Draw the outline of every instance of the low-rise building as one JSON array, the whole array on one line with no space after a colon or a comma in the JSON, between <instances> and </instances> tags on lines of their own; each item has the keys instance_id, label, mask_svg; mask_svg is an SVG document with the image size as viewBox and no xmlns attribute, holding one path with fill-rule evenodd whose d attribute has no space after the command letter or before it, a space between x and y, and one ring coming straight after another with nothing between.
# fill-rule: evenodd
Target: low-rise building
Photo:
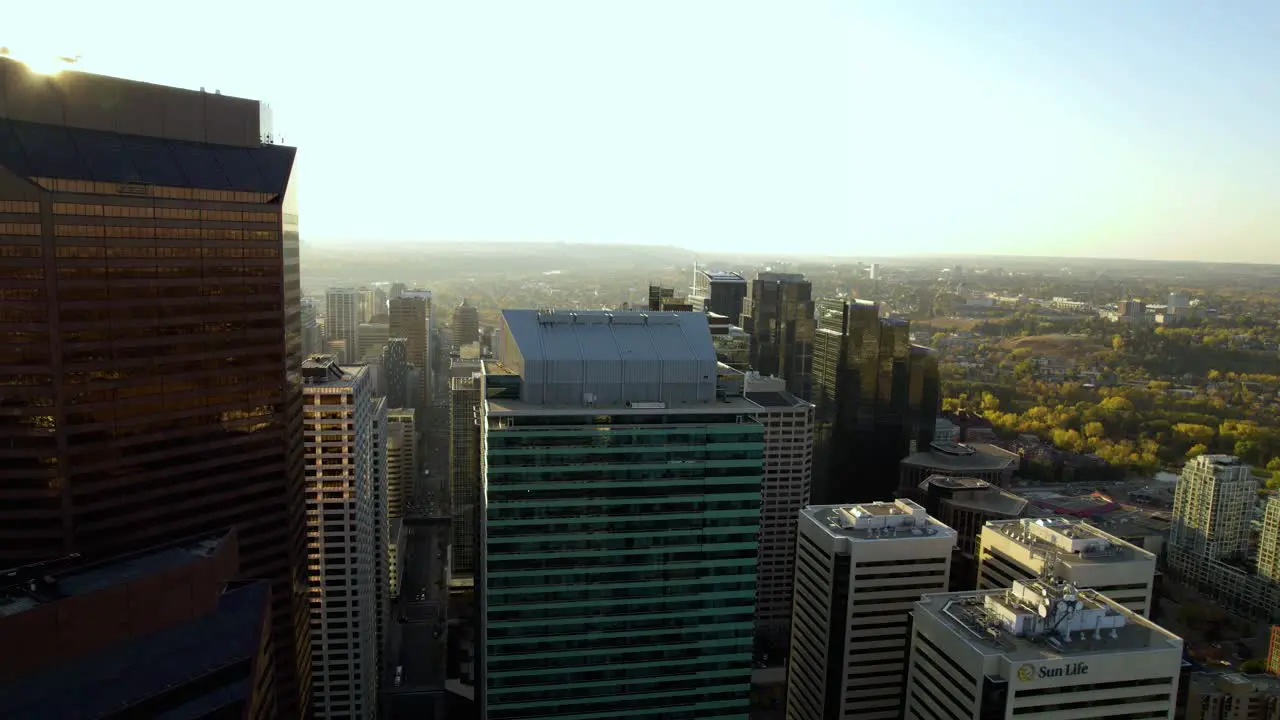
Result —
<instances>
[{"instance_id":1,"label":"low-rise building","mask_svg":"<svg viewBox=\"0 0 1280 720\"><path fill-rule=\"evenodd\" d=\"M917 487L910 497L925 507L928 513L956 531L957 541L951 569L951 591L975 589L977 578L979 536L988 521L1022 518L1029 508L1028 500L979 479L936 475L928 478Z\"/></svg>"},{"instance_id":2,"label":"low-rise building","mask_svg":"<svg viewBox=\"0 0 1280 720\"><path fill-rule=\"evenodd\" d=\"M1192 673L1187 694L1185 720L1280 720L1280 678L1266 675L1247 675L1239 673Z\"/></svg>"},{"instance_id":3,"label":"low-rise building","mask_svg":"<svg viewBox=\"0 0 1280 720\"><path fill-rule=\"evenodd\" d=\"M0 577L0 690L0 715L7 720L45 720L51 718L117 719L151 717L266 719L277 715L276 682L269 653L269 582L240 583L233 580L239 565L237 535L230 530L176 542L92 564L74 558L13 570Z\"/></svg>"},{"instance_id":4,"label":"low-rise building","mask_svg":"<svg viewBox=\"0 0 1280 720\"><path fill-rule=\"evenodd\" d=\"M924 481L933 476L958 477L969 477L985 481L998 487L1009 487L1020 461L1019 455L990 444L966 444L947 442L933 442L927 449L910 454L899 463L899 496L909 496Z\"/></svg>"}]
</instances>

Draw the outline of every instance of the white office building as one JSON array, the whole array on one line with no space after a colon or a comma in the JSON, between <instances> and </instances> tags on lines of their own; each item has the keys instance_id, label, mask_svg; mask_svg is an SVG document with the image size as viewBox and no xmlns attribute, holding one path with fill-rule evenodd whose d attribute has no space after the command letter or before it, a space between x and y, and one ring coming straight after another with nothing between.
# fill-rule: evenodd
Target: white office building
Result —
<instances>
[{"instance_id":1,"label":"white office building","mask_svg":"<svg viewBox=\"0 0 1280 720\"><path fill-rule=\"evenodd\" d=\"M900 718L908 646L909 612L924 593L946 591L956 532L927 515L923 507L908 499L846 506L810 506L799 514L793 618L787 693L788 720L822 720L829 717L877 719Z\"/></svg>"},{"instance_id":2,"label":"white office building","mask_svg":"<svg viewBox=\"0 0 1280 720\"><path fill-rule=\"evenodd\" d=\"M760 409L752 414L764 428L764 468L761 486L761 508L756 603L756 634L776 639L783 646L790 631L796 549L796 529L798 513L809 504L812 478L814 406L786 391L785 380L751 374L745 377L745 398Z\"/></svg>"},{"instance_id":3,"label":"white office building","mask_svg":"<svg viewBox=\"0 0 1280 720\"><path fill-rule=\"evenodd\" d=\"M1036 581L1016 581L1012 588L928 595L916 604L913 614L910 665L905 702L905 720L967 720L991 718L1046 720L1174 718L1181 662L1183 640L1094 591Z\"/></svg>"},{"instance_id":4,"label":"white office building","mask_svg":"<svg viewBox=\"0 0 1280 720\"><path fill-rule=\"evenodd\" d=\"M1077 518L1051 517L989 521L984 525L979 538L978 589L1010 588L1015 581L1041 579L1054 580L1097 591L1138 614L1150 616L1157 560L1155 555L1103 531Z\"/></svg>"},{"instance_id":5,"label":"white office building","mask_svg":"<svg viewBox=\"0 0 1280 720\"><path fill-rule=\"evenodd\" d=\"M374 487L376 456L374 434L376 404L369 391L369 379L362 366L342 368L331 356L312 356L303 362L305 463L307 515L307 561L311 581L309 590L314 718L375 718L378 685L377 648L378 601L377 580L377 494Z\"/></svg>"},{"instance_id":6,"label":"white office building","mask_svg":"<svg viewBox=\"0 0 1280 720\"><path fill-rule=\"evenodd\" d=\"M328 288L325 294L325 336L330 348L341 348L342 352L337 361L352 365L360 359L359 328L361 322L360 315L360 292L351 288Z\"/></svg>"}]
</instances>

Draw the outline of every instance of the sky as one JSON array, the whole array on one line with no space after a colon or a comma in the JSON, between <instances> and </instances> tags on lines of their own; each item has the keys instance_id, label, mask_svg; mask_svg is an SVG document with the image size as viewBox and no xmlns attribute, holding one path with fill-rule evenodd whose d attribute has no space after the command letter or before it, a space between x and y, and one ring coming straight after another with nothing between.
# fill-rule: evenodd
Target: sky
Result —
<instances>
[{"instance_id":1,"label":"sky","mask_svg":"<svg viewBox=\"0 0 1280 720\"><path fill-rule=\"evenodd\" d=\"M266 100L285 143L300 148L296 170L304 240L315 243L541 241L670 244L697 251L864 256L973 253L1280 263L1280 5L1276 0L787 0L369 0L359 3L135 0L126 6L90 0L7 7L0 40L17 54L81 54L83 70Z\"/></svg>"}]
</instances>

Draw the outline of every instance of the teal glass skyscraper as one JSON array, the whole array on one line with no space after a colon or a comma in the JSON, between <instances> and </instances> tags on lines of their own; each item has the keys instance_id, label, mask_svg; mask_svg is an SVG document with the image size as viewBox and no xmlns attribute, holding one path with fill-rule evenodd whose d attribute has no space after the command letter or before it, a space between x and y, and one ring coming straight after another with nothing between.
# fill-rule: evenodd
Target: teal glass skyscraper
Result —
<instances>
[{"instance_id":1,"label":"teal glass skyscraper","mask_svg":"<svg viewBox=\"0 0 1280 720\"><path fill-rule=\"evenodd\" d=\"M483 717L490 719L746 719L748 715L763 439L761 426L750 416L755 407L727 382L721 384L706 317L703 313L505 310L495 360L485 362L482 437L483 478L482 555L477 580L481 593L479 690Z\"/></svg>"}]
</instances>

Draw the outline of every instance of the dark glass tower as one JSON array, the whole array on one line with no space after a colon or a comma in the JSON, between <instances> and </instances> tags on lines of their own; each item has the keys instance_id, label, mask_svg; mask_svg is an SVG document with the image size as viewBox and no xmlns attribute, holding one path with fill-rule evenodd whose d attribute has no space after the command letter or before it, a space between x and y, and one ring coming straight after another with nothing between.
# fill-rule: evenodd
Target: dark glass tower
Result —
<instances>
[{"instance_id":1,"label":"dark glass tower","mask_svg":"<svg viewBox=\"0 0 1280 720\"><path fill-rule=\"evenodd\" d=\"M931 349L910 345L908 322L880 317L877 305L868 301L819 300L813 359L813 380L816 414L813 501L817 505L892 500L898 477L898 463L915 447L925 447L932 441L934 424L940 405L939 376L936 356Z\"/></svg>"},{"instance_id":2,"label":"dark glass tower","mask_svg":"<svg viewBox=\"0 0 1280 720\"><path fill-rule=\"evenodd\" d=\"M410 408L414 407L411 394L408 354L408 338L389 338L382 351L382 365L386 378L388 408Z\"/></svg>"},{"instance_id":3,"label":"dark glass tower","mask_svg":"<svg viewBox=\"0 0 1280 720\"><path fill-rule=\"evenodd\" d=\"M309 699L310 658L305 597L301 352L298 219L291 180L295 149L271 144L258 102L75 72L38 76L19 63L0 57L0 385L0 568L77 553L90 561L235 526L240 539L239 577L271 581L273 650L283 716L301 716Z\"/></svg>"},{"instance_id":4,"label":"dark glass tower","mask_svg":"<svg viewBox=\"0 0 1280 720\"><path fill-rule=\"evenodd\" d=\"M743 328L751 338L751 367L762 374L784 378L789 392L810 401L813 345L815 325L811 283L800 274L760 273L751 286L751 295L744 300L742 315Z\"/></svg>"},{"instance_id":5,"label":"dark glass tower","mask_svg":"<svg viewBox=\"0 0 1280 720\"><path fill-rule=\"evenodd\" d=\"M727 317L731 325L737 325L741 322L742 307L747 294L747 282L739 273L698 270L695 274L694 285L690 298L694 310L718 314Z\"/></svg>"}]
</instances>

